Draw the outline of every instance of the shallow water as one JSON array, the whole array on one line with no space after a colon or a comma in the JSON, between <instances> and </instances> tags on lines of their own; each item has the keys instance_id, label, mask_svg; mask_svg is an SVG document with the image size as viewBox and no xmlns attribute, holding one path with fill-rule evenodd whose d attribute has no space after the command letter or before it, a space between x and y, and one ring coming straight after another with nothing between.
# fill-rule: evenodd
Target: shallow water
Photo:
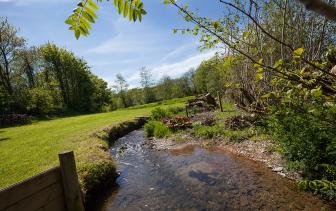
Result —
<instances>
[{"instance_id":1,"label":"shallow water","mask_svg":"<svg viewBox=\"0 0 336 211\"><path fill-rule=\"evenodd\" d=\"M294 183L276 174L269 169L256 162L243 158L222 150L216 149L209 151L196 146L188 146L182 149L165 152L159 152L147 149L142 145L145 141L142 130L137 130L118 140L111 150L112 155L118 163L118 170L121 174L117 181L118 186L107 198L100 210L218 210L336 210L336 208L315 197L310 193L299 191Z\"/></svg>"}]
</instances>

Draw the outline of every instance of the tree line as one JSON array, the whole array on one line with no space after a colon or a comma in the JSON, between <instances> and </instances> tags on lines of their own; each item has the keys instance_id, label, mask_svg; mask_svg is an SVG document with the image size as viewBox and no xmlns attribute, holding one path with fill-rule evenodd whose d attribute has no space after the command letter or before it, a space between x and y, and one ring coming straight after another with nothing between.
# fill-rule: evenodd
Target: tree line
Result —
<instances>
[{"instance_id":1,"label":"tree line","mask_svg":"<svg viewBox=\"0 0 336 211\"><path fill-rule=\"evenodd\" d=\"M110 103L110 91L106 82L91 73L90 68L85 60L76 56L71 52L52 43L47 43L40 46L27 47L27 43L24 38L19 36L17 29L8 22L7 18L0 18L0 25L0 114L5 114L20 113L34 115L71 112L98 112L103 110L106 105Z\"/></svg>"}]
</instances>

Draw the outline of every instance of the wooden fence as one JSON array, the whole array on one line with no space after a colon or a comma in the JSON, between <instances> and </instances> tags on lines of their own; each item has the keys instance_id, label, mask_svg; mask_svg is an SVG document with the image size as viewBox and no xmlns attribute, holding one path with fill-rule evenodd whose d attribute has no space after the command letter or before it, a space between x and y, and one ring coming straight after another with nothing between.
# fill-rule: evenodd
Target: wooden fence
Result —
<instances>
[{"instance_id":1,"label":"wooden fence","mask_svg":"<svg viewBox=\"0 0 336 211\"><path fill-rule=\"evenodd\" d=\"M80 187L78 182L78 178L76 170L74 155L75 154L71 151L59 154L60 166L48 170L4 189L0 189L0 211L36 211L34 210L43 211L61 211L65 210L72 211L84 211L84 209Z\"/></svg>"}]
</instances>

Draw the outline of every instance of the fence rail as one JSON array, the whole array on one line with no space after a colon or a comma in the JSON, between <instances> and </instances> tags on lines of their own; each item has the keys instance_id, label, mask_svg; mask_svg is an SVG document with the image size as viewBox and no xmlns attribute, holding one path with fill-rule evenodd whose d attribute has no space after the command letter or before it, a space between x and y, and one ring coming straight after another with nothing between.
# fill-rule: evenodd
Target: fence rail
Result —
<instances>
[{"instance_id":1,"label":"fence rail","mask_svg":"<svg viewBox=\"0 0 336 211\"><path fill-rule=\"evenodd\" d=\"M18 210L31 211L39 210L40 211L44 210L49 211L61 211L65 210L72 211L84 211L83 203L76 170L74 155L72 151L59 154L60 166L52 168L44 172L0 190L0 211L16 211Z\"/></svg>"}]
</instances>

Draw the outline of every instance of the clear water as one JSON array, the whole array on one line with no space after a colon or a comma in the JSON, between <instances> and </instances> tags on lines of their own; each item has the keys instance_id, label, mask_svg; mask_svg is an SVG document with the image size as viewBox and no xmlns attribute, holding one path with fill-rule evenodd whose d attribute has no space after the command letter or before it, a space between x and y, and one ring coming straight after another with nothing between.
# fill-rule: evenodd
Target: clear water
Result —
<instances>
[{"instance_id":1,"label":"clear water","mask_svg":"<svg viewBox=\"0 0 336 211\"><path fill-rule=\"evenodd\" d=\"M142 130L137 130L118 140L111 150L112 155L118 163L118 170L121 174L117 181L118 185L109 195L99 210L199 210L336 210L335 205L322 201L310 193L299 191L294 183L276 174L269 169L256 162L235 155L219 149L206 150L196 146L188 146L182 149L165 152L159 152L147 149L142 145L145 141Z\"/></svg>"}]
</instances>

